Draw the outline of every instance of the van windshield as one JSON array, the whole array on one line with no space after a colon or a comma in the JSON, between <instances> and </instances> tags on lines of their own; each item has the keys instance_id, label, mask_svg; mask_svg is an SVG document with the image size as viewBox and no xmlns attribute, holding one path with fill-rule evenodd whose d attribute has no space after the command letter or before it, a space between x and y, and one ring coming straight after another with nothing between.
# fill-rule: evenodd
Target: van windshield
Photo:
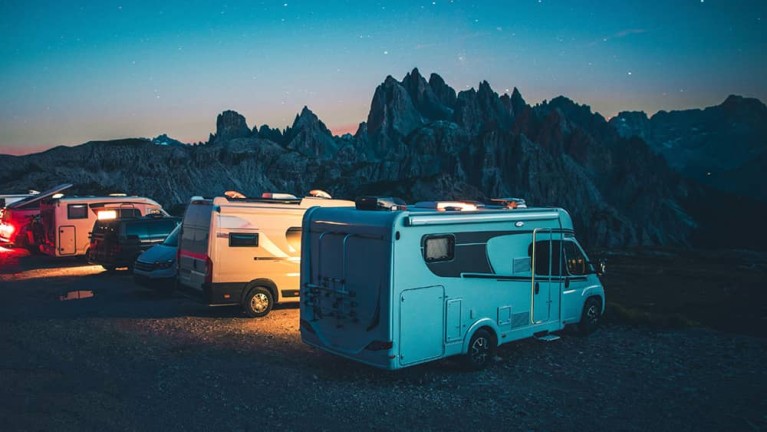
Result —
<instances>
[{"instance_id":1,"label":"van windshield","mask_svg":"<svg viewBox=\"0 0 767 432\"><path fill-rule=\"evenodd\" d=\"M168 236L163 242L162 244L166 246L175 247L179 246L178 245L178 237L180 230L181 226L179 224Z\"/></svg>"}]
</instances>

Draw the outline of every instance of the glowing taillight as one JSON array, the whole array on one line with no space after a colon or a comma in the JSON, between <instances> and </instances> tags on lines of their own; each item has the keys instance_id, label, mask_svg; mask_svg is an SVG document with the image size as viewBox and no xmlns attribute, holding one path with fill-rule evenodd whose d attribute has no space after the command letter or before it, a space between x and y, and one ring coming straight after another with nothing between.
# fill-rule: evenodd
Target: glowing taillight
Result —
<instances>
[{"instance_id":1,"label":"glowing taillight","mask_svg":"<svg viewBox=\"0 0 767 432\"><path fill-rule=\"evenodd\" d=\"M4 224L0 224L0 234L4 237L8 238L14 233L15 229L16 228L12 225L3 223Z\"/></svg>"}]
</instances>

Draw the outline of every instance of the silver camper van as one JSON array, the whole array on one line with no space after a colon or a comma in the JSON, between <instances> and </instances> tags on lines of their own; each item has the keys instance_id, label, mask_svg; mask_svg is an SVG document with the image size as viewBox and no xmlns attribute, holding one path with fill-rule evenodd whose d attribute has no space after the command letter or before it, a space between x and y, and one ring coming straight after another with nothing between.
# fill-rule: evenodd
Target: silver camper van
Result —
<instances>
[{"instance_id":1,"label":"silver camper van","mask_svg":"<svg viewBox=\"0 0 767 432\"><path fill-rule=\"evenodd\" d=\"M562 208L528 208L520 206L442 205L438 202L406 207L395 201L371 197L358 200L356 208L311 208L304 215L301 273L300 333L305 343L332 353L384 369L397 369L460 354L470 368L480 369L492 362L497 345L528 337L556 339L552 333L572 324L587 334L595 329L604 310L605 294L597 274L600 266L591 262L575 238L571 216Z\"/></svg>"}]
</instances>

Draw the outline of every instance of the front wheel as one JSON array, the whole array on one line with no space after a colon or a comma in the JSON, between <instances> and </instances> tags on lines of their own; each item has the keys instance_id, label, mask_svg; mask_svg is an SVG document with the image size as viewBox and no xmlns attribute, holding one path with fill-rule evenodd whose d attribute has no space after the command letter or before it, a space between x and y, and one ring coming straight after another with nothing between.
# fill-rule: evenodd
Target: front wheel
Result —
<instances>
[{"instance_id":1,"label":"front wheel","mask_svg":"<svg viewBox=\"0 0 767 432\"><path fill-rule=\"evenodd\" d=\"M468 352L464 355L464 362L466 367L471 370L480 370L485 368L491 363L495 356L496 344L492 335L487 329L478 329L470 339Z\"/></svg>"},{"instance_id":2,"label":"front wheel","mask_svg":"<svg viewBox=\"0 0 767 432\"><path fill-rule=\"evenodd\" d=\"M580 322L578 328L581 334L586 335L593 333L598 327L601 320L602 309L601 306L601 301L596 297L592 297L587 299L584 305Z\"/></svg>"},{"instance_id":3,"label":"front wheel","mask_svg":"<svg viewBox=\"0 0 767 432\"><path fill-rule=\"evenodd\" d=\"M262 317L267 315L273 307L273 297L270 291L264 287L258 287L252 288L243 301L243 308L246 314L251 317Z\"/></svg>"}]
</instances>

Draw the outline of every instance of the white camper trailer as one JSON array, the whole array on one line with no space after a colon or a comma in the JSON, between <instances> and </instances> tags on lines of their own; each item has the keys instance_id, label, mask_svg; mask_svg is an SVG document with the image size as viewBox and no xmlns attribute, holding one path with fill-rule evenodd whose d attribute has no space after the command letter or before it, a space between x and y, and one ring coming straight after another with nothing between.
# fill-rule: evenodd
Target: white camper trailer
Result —
<instances>
[{"instance_id":1,"label":"white camper trailer","mask_svg":"<svg viewBox=\"0 0 767 432\"><path fill-rule=\"evenodd\" d=\"M460 211L460 206L450 205L456 211L429 209L422 205L403 210L398 206L362 199L356 209L312 208L304 216L301 279L300 329L303 342L335 354L385 369L397 369L454 355L464 355L468 366L479 369L491 362L497 345L528 337L556 339L552 333L574 323L587 333L595 328L604 309L604 290L597 276L597 265L590 262L575 238L571 218L565 210L557 208L499 208L482 207L473 211Z\"/></svg>"},{"instance_id":2,"label":"white camper trailer","mask_svg":"<svg viewBox=\"0 0 767 432\"><path fill-rule=\"evenodd\" d=\"M38 220L40 213L40 203L44 200L53 197L72 186L71 184L62 184L40 193L36 193L10 203L6 203L5 208L0 209L0 243L6 243L12 246L28 248L31 252L37 252L42 239L42 230Z\"/></svg>"},{"instance_id":3,"label":"white camper trailer","mask_svg":"<svg viewBox=\"0 0 767 432\"><path fill-rule=\"evenodd\" d=\"M43 201L40 206L40 222L42 227L43 237L40 249L43 253L53 256L81 256L86 254L90 245L90 234L96 220L101 219L110 219L126 217L139 217L151 214L167 214L157 202L148 198L133 196L124 196L82 197L72 196Z\"/></svg>"},{"instance_id":4,"label":"white camper trailer","mask_svg":"<svg viewBox=\"0 0 767 432\"><path fill-rule=\"evenodd\" d=\"M312 196L299 199L292 195L266 193L264 198L237 198L238 194L226 194L232 197L217 197L212 199L192 198L184 216L179 240L178 279L179 285L191 289L210 305L240 304L248 316L261 317L269 313L275 303L288 302L297 302L299 298L299 269L301 242L301 221L305 211L312 206L354 206L353 202Z\"/></svg>"}]
</instances>

